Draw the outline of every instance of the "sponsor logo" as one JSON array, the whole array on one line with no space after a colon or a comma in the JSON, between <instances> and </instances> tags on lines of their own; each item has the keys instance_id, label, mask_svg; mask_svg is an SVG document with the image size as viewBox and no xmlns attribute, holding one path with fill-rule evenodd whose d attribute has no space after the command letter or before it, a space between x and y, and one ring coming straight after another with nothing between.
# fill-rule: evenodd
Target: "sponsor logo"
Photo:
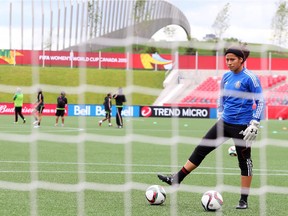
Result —
<instances>
[{"instance_id":1,"label":"sponsor logo","mask_svg":"<svg viewBox=\"0 0 288 216\"><path fill-rule=\"evenodd\" d=\"M189 108L187 109L183 109L182 112L182 116L185 117L187 116L188 117L206 118L210 117L209 116L209 113L208 109L198 108Z\"/></svg>"},{"instance_id":2,"label":"sponsor logo","mask_svg":"<svg viewBox=\"0 0 288 216\"><path fill-rule=\"evenodd\" d=\"M152 108L147 106L143 107L141 109L141 116L146 117L150 117L152 114Z\"/></svg>"},{"instance_id":3,"label":"sponsor logo","mask_svg":"<svg viewBox=\"0 0 288 216\"><path fill-rule=\"evenodd\" d=\"M104 106L100 105L97 105L95 108L95 115L98 116L105 116L106 113L105 112Z\"/></svg>"},{"instance_id":4,"label":"sponsor logo","mask_svg":"<svg viewBox=\"0 0 288 216\"><path fill-rule=\"evenodd\" d=\"M238 89L240 88L241 84L240 80L239 82L238 80L235 84L235 88Z\"/></svg>"},{"instance_id":5,"label":"sponsor logo","mask_svg":"<svg viewBox=\"0 0 288 216\"><path fill-rule=\"evenodd\" d=\"M123 117L133 117L134 115L134 111L133 106L124 106L124 108L123 108L121 113ZM98 116L105 116L106 112L105 111L104 106L100 105L96 105L95 108L95 115ZM112 106L112 116L116 116L117 108L114 106Z\"/></svg>"},{"instance_id":6,"label":"sponsor logo","mask_svg":"<svg viewBox=\"0 0 288 216\"><path fill-rule=\"evenodd\" d=\"M160 116L167 117L173 116L174 117L179 117L181 113L181 110L178 108L172 108L168 107L170 108L153 108L155 116L159 116L160 118Z\"/></svg>"},{"instance_id":7,"label":"sponsor logo","mask_svg":"<svg viewBox=\"0 0 288 216\"><path fill-rule=\"evenodd\" d=\"M9 115L14 114L15 110L14 105L13 103L2 103L4 104L0 104L0 114L7 115ZM55 111L56 105L54 104L45 104L45 107L43 111L43 115L47 115L50 116L55 115ZM22 113L25 115L30 115L33 113L34 109L34 104L30 104L26 103L27 104L23 104L22 109ZM66 108L65 112L67 113L68 109Z\"/></svg>"},{"instance_id":8,"label":"sponsor logo","mask_svg":"<svg viewBox=\"0 0 288 216\"><path fill-rule=\"evenodd\" d=\"M12 107L8 108L7 105L0 105L0 113L13 113L14 111L14 107Z\"/></svg>"},{"instance_id":9,"label":"sponsor logo","mask_svg":"<svg viewBox=\"0 0 288 216\"><path fill-rule=\"evenodd\" d=\"M97 116L95 117L105 116L106 114L105 110L103 105L97 105L83 104L79 105L72 104L68 105L68 116ZM139 117L139 106L124 106L122 110L122 116L125 117ZM112 106L112 117L115 117L116 115L117 110L116 106Z\"/></svg>"},{"instance_id":10,"label":"sponsor logo","mask_svg":"<svg viewBox=\"0 0 288 216\"><path fill-rule=\"evenodd\" d=\"M15 58L17 57L15 56L23 56L23 54L17 51L9 50L0 50L0 59L1 59L8 63L9 64L16 64Z\"/></svg>"},{"instance_id":11,"label":"sponsor logo","mask_svg":"<svg viewBox=\"0 0 288 216\"><path fill-rule=\"evenodd\" d=\"M181 107L176 108L174 107L150 107L146 106L141 108L141 116L146 117L170 117L189 118L209 118L209 108L205 108Z\"/></svg>"},{"instance_id":12,"label":"sponsor logo","mask_svg":"<svg viewBox=\"0 0 288 216\"><path fill-rule=\"evenodd\" d=\"M134 110L132 106L128 106L130 107L124 107L124 108L121 113L123 117L133 116Z\"/></svg>"},{"instance_id":13,"label":"sponsor logo","mask_svg":"<svg viewBox=\"0 0 288 216\"><path fill-rule=\"evenodd\" d=\"M155 67L152 65L164 65L162 66L166 69L171 69L172 67L172 62L173 61L162 58L159 54L155 53L156 54L141 54L140 56L141 62L144 68L147 69L152 69Z\"/></svg>"},{"instance_id":14,"label":"sponsor logo","mask_svg":"<svg viewBox=\"0 0 288 216\"><path fill-rule=\"evenodd\" d=\"M76 105L75 107L74 105L74 115L79 116L77 115L84 116L90 116L91 111L89 110L91 110L90 106L80 106Z\"/></svg>"},{"instance_id":15,"label":"sponsor logo","mask_svg":"<svg viewBox=\"0 0 288 216\"><path fill-rule=\"evenodd\" d=\"M0 113L3 114L13 114L15 110L15 108L13 104L11 103L12 104L8 104L0 105ZM22 108L22 113L25 114L31 114L34 109L30 107L26 107L24 104Z\"/></svg>"}]
</instances>

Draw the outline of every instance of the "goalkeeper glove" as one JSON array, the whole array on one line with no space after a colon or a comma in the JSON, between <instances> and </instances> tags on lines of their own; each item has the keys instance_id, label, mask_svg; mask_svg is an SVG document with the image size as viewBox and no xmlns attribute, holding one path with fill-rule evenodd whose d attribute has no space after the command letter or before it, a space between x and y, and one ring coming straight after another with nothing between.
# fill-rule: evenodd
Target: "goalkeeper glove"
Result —
<instances>
[{"instance_id":1,"label":"goalkeeper glove","mask_svg":"<svg viewBox=\"0 0 288 216\"><path fill-rule=\"evenodd\" d=\"M242 139L246 141L251 141L255 140L258 133L258 131L260 124L259 122L255 120L251 120L250 123L251 124L247 127L243 133L244 138Z\"/></svg>"}]
</instances>

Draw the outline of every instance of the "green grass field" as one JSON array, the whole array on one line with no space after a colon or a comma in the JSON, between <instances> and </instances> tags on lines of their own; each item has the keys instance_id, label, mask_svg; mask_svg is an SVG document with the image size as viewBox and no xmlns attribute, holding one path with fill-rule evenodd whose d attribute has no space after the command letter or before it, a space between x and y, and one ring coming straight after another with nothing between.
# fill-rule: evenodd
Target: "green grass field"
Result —
<instances>
[{"instance_id":1,"label":"green grass field","mask_svg":"<svg viewBox=\"0 0 288 216\"><path fill-rule=\"evenodd\" d=\"M207 130L216 120L184 119L145 118L124 118L125 128L121 129L109 127L105 121L100 128L97 123L99 119L95 117L66 117L65 127L54 127L55 117L44 117L41 128L33 128L31 123L33 119L29 117L26 124L13 124L13 116L1 116L0 135L1 158L0 163L0 216L22 215L60 216L83 215L115 216L128 215L144 216L153 215L180 215L228 215L272 215L286 216L288 211L287 147L275 144L284 143L288 140L288 121L263 121L263 126L260 137L263 141L255 143L253 151L254 173L251 194L249 198L249 210L236 210L235 206L239 199L239 172L237 159L228 155L227 150L232 142L229 141L210 154L197 170L186 178L181 186L176 190L160 182L157 178L157 173L171 173L177 171L186 161L194 147ZM224 201L224 205L219 213L204 212L200 202L202 193L211 189L221 189ZM151 206L147 204L144 196L146 188L153 184L159 184L165 187L167 194L166 202L160 206ZM264 138L269 138L266 143ZM220 158L216 162L216 156Z\"/></svg>"}]
</instances>

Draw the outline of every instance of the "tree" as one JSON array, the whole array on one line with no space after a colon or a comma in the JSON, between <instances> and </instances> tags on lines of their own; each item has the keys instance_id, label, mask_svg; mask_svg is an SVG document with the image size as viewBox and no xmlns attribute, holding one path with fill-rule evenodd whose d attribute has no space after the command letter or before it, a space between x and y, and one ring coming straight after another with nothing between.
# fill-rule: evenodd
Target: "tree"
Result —
<instances>
[{"instance_id":1,"label":"tree","mask_svg":"<svg viewBox=\"0 0 288 216\"><path fill-rule=\"evenodd\" d=\"M282 46L286 44L287 43L288 29L288 6L286 1L282 1L282 0L277 3L278 8L272 20L272 24L271 25L273 32L272 39L277 45Z\"/></svg>"},{"instance_id":2,"label":"tree","mask_svg":"<svg viewBox=\"0 0 288 216\"><path fill-rule=\"evenodd\" d=\"M101 14L99 12L100 10L98 6L98 1L96 0L91 0L89 1L88 2L88 7L87 5L88 15L88 20L89 34L89 38L92 39L92 38L97 36L97 32L99 31L99 27L98 24L100 23L101 19Z\"/></svg>"},{"instance_id":3,"label":"tree","mask_svg":"<svg viewBox=\"0 0 288 216\"><path fill-rule=\"evenodd\" d=\"M158 49L157 48L153 46L154 47L147 47L144 53L151 53L149 54L159 53Z\"/></svg>"},{"instance_id":4,"label":"tree","mask_svg":"<svg viewBox=\"0 0 288 216\"><path fill-rule=\"evenodd\" d=\"M229 11L230 5L228 2L217 15L215 20L212 26L213 29L217 39L220 40L221 40L223 35L225 32L229 27Z\"/></svg>"},{"instance_id":5,"label":"tree","mask_svg":"<svg viewBox=\"0 0 288 216\"><path fill-rule=\"evenodd\" d=\"M141 29L138 29L137 24L138 24L142 21L148 21L150 18L150 12L147 11L149 10L145 10L147 6L147 0L136 0L133 10L133 16L135 28L135 35L138 36L138 31Z\"/></svg>"},{"instance_id":6,"label":"tree","mask_svg":"<svg viewBox=\"0 0 288 216\"><path fill-rule=\"evenodd\" d=\"M164 27L163 31L166 36L170 38L173 38L175 34L176 30L176 28L175 27L170 25L171 26L168 26Z\"/></svg>"},{"instance_id":7,"label":"tree","mask_svg":"<svg viewBox=\"0 0 288 216\"><path fill-rule=\"evenodd\" d=\"M51 29L49 33L49 34L46 39L43 43L43 48L41 49L46 50L50 50L51 51L53 43L52 45L52 36Z\"/></svg>"},{"instance_id":8,"label":"tree","mask_svg":"<svg viewBox=\"0 0 288 216\"><path fill-rule=\"evenodd\" d=\"M187 47L186 49L185 47L185 55L196 55L197 50L195 48L191 47Z\"/></svg>"},{"instance_id":9,"label":"tree","mask_svg":"<svg viewBox=\"0 0 288 216\"><path fill-rule=\"evenodd\" d=\"M241 42L239 39L232 37L228 38L223 38L224 41L229 42Z\"/></svg>"},{"instance_id":10,"label":"tree","mask_svg":"<svg viewBox=\"0 0 288 216\"><path fill-rule=\"evenodd\" d=\"M150 12L148 9L148 4L147 6L148 1L146 0L136 0L133 8L133 12L134 28L134 36L136 36L136 41L137 39L136 46L136 52L138 49L138 37L141 30L142 32L144 28L145 30L145 25L149 25L147 21L149 21L151 16ZM149 9L152 10L153 4ZM139 24L142 23L142 25Z\"/></svg>"}]
</instances>

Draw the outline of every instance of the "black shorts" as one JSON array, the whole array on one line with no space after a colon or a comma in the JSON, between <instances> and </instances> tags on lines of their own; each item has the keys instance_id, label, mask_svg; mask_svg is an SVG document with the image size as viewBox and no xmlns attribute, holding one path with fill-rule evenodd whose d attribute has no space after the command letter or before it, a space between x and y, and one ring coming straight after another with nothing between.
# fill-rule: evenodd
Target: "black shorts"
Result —
<instances>
[{"instance_id":1,"label":"black shorts","mask_svg":"<svg viewBox=\"0 0 288 216\"><path fill-rule=\"evenodd\" d=\"M15 113L22 113L22 107L15 107Z\"/></svg>"},{"instance_id":2,"label":"black shorts","mask_svg":"<svg viewBox=\"0 0 288 216\"><path fill-rule=\"evenodd\" d=\"M236 148L239 165L241 169L241 175L246 176L251 175L252 171L252 166L253 166L251 158L251 142L243 140L243 134L239 132L246 130L247 125L240 125L230 124L226 123L221 120L219 120L206 134L190 156L189 161L198 166L199 166L202 161L209 153L215 149L220 145L229 139L232 138L234 142Z\"/></svg>"},{"instance_id":3,"label":"black shorts","mask_svg":"<svg viewBox=\"0 0 288 216\"><path fill-rule=\"evenodd\" d=\"M56 114L55 115L59 117L59 116L63 117L65 114L65 110L56 110Z\"/></svg>"},{"instance_id":4,"label":"black shorts","mask_svg":"<svg viewBox=\"0 0 288 216\"><path fill-rule=\"evenodd\" d=\"M43 113L43 111L45 107L42 105L38 105L36 108L36 109L39 113Z\"/></svg>"},{"instance_id":5,"label":"black shorts","mask_svg":"<svg viewBox=\"0 0 288 216\"><path fill-rule=\"evenodd\" d=\"M106 113L105 117L107 118L111 118L111 111L109 110L105 110Z\"/></svg>"}]
</instances>

